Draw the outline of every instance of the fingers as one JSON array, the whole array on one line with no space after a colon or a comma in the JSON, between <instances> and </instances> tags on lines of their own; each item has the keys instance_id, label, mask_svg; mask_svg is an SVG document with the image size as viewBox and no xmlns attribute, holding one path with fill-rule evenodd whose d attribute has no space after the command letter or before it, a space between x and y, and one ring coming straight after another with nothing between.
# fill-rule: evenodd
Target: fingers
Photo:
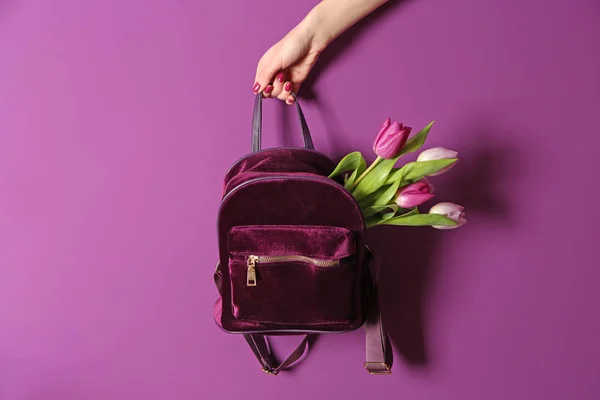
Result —
<instances>
[{"instance_id":1,"label":"fingers","mask_svg":"<svg viewBox=\"0 0 600 400\"><path fill-rule=\"evenodd\" d=\"M291 91L289 91L286 98L285 99L285 103L289 105L290 104L295 104L293 103L297 100L296 99L293 95L292 97L292 92L294 93L298 93L299 88L300 90L300 85L298 84L293 84L292 87Z\"/></svg>"},{"instance_id":2,"label":"fingers","mask_svg":"<svg viewBox=\"0 0 600 400\"><path fill-rule=\"evenodd\" d=\"M300 85L296 85L291 81L286 81L285 76L283 72L279 71L275 76L272 82L268 81L269 82L264 83L264 89L258 89L255 93L259 93L262 91L264 97L269 98L276 98L286 102L288 104L294 104L295 99L292 95L292 91L297 91Z\"/></svg>"},{"instance_id":3,"label":"fingers","mask_svg":"<svg viewBox=\"0 0 600 400\"><path fill-rule=\"evenodd\" d=\"M270 84L268 84L265 88L263 92L263 96L267 98L270 97L271 94L273 90L273 86Z\"/></svg>"},{"instance_id":4,"label":"fingers","mask_svg":"<svg viewBox=\"0 0 600 400\"><path fill-rule=\"evenodd\" d=\"M266 88L270 85L273 80L274 75L278 72L278 68L271 63L270 65L263 65L259 66L255 79L255 82L252 89L255 94L263 92L264 93Z\"/></svg>"},{"instance_id":5,"label":"fingers","mask_svg":"<svg viewBox=\"0 0 600 400\"><path fill-rule=\"evenodd\" d=\"M278 97L278 99L283 100L289 103L288 101L290 97L294 98L291 95L293 88L293 82L289 81L286 81L283 86L283 90Z\"/></svg>"},{"instance_id":6,"label":"fingers","mask_svg":"<svg viewBox=\"0 0 600 400\"><path fill-rule=\"evenodd\" d=\"M275 78L272 84L273 88L272 92L270 93L269 97L273 97L275 98L279 96L282 93L284 84L284 74L283 72L279 72L275 77Z\"/></svg>"},{"instance_id":7,"label":"fingers","mask_svg":"<svg viewBox=\"0 0 600 400\"><path fill-rule=\"evenodd\" d=\"M294 85L292 81L285 80L285 75L281 72L277 74L274 84L273 82L273 90L271 94L271 97L280 99L289 103L291 103L287 100L294 97L290 95L294 89Z\"/></svg>"}]
</instances>

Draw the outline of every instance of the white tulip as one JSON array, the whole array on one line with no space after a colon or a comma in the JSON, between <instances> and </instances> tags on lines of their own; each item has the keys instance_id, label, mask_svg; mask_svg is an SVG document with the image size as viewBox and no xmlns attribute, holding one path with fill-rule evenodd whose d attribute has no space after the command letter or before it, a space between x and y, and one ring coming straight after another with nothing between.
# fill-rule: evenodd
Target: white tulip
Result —
<instances>
[{"instance_id":1,"label":"white tulip","mask_svg":"<svg viewBox=\"0 0 600 400\"><path fill-rule=\"evenodd\" d=\"M417 162L422 161L428 161L444 159L452 159L457 158L458 154L457 152L452 150L446 149L442 147L436 147L424 151L420 153L417 159ZM452 168L457 164L454 163L434 173L428 176L435 176L440 175L446 172Z\"/></svg>"},{"instance_id":2,"label":"white tulip","mask_svg":"<svg viewBox=\"0 0 600 400\"><path fill-rule=\"evenodd\" d=\"M444 216L457 222L457 224L452 226L433 226L433 228L440 229L454 229L459 227L467 223L466 217L466 213L463 211L465 207L449 202L443 202L435 205L430 209L429 214L439 214Z\"/></svg>"}]
</instances>

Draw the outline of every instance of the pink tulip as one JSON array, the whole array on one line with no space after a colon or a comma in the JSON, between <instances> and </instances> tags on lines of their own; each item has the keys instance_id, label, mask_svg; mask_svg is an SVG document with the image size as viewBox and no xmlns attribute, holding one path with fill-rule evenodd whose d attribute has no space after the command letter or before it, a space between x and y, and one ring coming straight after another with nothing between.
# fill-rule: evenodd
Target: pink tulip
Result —
<instances>
[{"instance_id":1,"label":"pink tulip","mask_svg":"<svg viewBox=\"0 0 600 400\"><path fill-rule=\"evenodd\" d=\"M443 148L444 147L435 147L421 152L417 158L417 161L428 161L444 159L452 159L457 158L458 153L455 151ZM428 176L435 176L440 175L446 172L452 168L457 164L454 163Z\"/></svg>"},{"instance_id":2,"label":"pink tulip","mask_svg":"<svg viewBox=\"0 0 600 400\"><path fill-rule=\"evenodd\" d=\"M443 202L435 205L430 209L429 214L439 214L444 216L457 222L457 224L452 226L433 226L434 228L439 229L454 229L459 227L467 223L466 217L466 213L463 211L465 207L449 202Z\"/></svg>"},{"instance_id":3,"label":"pink tulip","mask_svg":"<svg viewBox=\"0 0 600 400\"><path fill-rule=\"evenodd\" d=\"M383 124L374 142L373 147L374 152L380 157L386 159L390 159L396 157L400 150L405 145L412 128L397 122L391 123L390 118L387 118Z\"/></svg>"},{"instance_id":4,"label":"pink tulip","mask_svg":"<svg viewBox=\"0 0 600 400\"><path fill-rule=\"evenodd\" d=\"M402 208L410 208L418 206L434 197L434 188L427 179L422 179L422 180L404 187L399 190L397 195L396 202L397 205Z\"/></svg>"}]
</instances>

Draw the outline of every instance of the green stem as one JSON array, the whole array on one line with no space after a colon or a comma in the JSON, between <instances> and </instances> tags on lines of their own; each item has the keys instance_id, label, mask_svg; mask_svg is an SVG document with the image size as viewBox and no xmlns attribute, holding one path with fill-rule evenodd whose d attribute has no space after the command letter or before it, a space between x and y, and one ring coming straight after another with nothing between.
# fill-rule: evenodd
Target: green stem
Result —
<instances>
[{"instance_id":1,"label":"green stem","mask_svg":"<svg viewBox=\"0 0 600 400\"><path fill-rule=\"evenodd\" d=\"M352 191L366 176L377 164L383 160L383 158L378 156L374 162L358 177L350 188L350 191Z\"/></svg>"},{"instance_id":2,"label":"green stem","mask_svg":"<svg viewBox=\"0 0 600 400\"><path fill-rule=\"evenodd\" d=\"M366 227L367 229L372 228L378 225L380 223L376 222L373 222L371 221L366 223Z\"/></svg>"}]
</instances>

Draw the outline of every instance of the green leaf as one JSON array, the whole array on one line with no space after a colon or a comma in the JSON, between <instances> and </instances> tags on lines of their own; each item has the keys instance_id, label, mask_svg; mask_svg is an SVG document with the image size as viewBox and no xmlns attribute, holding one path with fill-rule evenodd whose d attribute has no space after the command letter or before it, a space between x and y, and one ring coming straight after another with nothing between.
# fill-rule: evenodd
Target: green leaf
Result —
<instances>
[{"instance_id":1,"label":"green leaf","mask_svg":"<svg viewBox=\"0 0 600 400\"><path fill-rule=\"evenodd\" d=\"M391 212L383 213L381 216L381 218L379 224L380 224L394 217L395 216L397 211L389 211Z\"/></svg>"},{"instance_id":2,"label":"green leaf","mask_svg":"<svg viewBox=\"0 0 600 400\"><path fill-rule=\"evenodd\" d=\"M404 173L403 180L408 181L414 181L430 175L441 170L454 163L458 161L457 157L452 159L442 159L438 160L424 161L409 163L410 167L408 167Z\"/></svg>"},{"instance_id":3,"label":"green leaf","mask_svg":"<svg viewBox=\"0 0 600 400\"><path fill-rule=\"evenodd\" d=\"M372 206L368 207L363 210L363 213L365 217L369 217L376 214L386 210L390 208L392 215L397 211L399 207L395 204L391 204L393 205L384 205Z\"/></svg>"},{"instance_id":4,"label":"green leaf","mask_svg":"<svg viewBox=\"0 0 600 400\"><path fill-rule=\"evenodd\" d=\"M420 214L420 213L417 207L415 207L406 213L400 215L401 217L405 217L413 215Z\"/></svg>"},{"instance_id":5,"label":"green leaf","mask_svg":"<svg viewBox=\"0 0 600 400\"><path fill-rule=\"evenodd\" d=\"M381 218L378 224L383 224L387 221L396 216L397 216L398 211L399 212L404 209L400 209L393 212L390 212L382 214ZM417 208L415 206L415 208L406 213L402 214L402 216L407 216L415 214L419 214L419 212Z\"/></svg>"},{"instance_id":6,"label":"green leaf","mask_svg":"<svg viewBox=\"0 0 600 400\"><path fill-rule=\"evenodd\" d=\"M359 164L350 176L346 181L344 185L346 189L349 189L354 183L357 178L364 173L367 167L364 159L361 154L359 161Z\"/></svg>"},{"instance_id":7,"label":"green leaf","mask_svg":"<svg viewBox=\"0 0 600 400\"><path fill-rule=\"evenodd\" d=\"M402 180L402 176L403 172L401 169L399 176L385 192L372 204L376 206L388 204L392 200L396 194L398 190Z\"/></svg>"},{"instance_id":8,"label":"green leaf","mask_svg":"<svg viewBox=\"0 0 600 400\"><path fill-rule=\"evenodd\" d=\"M357 169L360 165L360 164L365 162L363 157L361 153L357 151L358 152L353 152L345 156L338 164L334 170L329 176L329 178L333 178L343 172Z\"/></svg>"},{"instance_id":9,"label":"green leaf","mask_svg":"<svg viewBox=\"0 0 600 400\"><path fill-rule=\"evenodd\" d=\"M405 145L401 150L399 155L411 153L416 151L420 149L424 143L433 124L434 124L434 120L414 136L407 141Z\"/></svg>"},{"instance_id":10,"label":"green leaf","mask_svg":"<svg viewBox=\"0 0 600 400\"><path fill-rule=\"evenodd\" d=\"M387 221L394 217L396 215L397 211L392 209L391 211L384 213L380 215L373 215L366 218L366 227L368 228L373 227L377 225L383 225Z\"/></svg>"},{"instance_id":11,"label":"green leaf","mask_svg":"<svg viewBox=\"0 0 600 400\"><path fill-rule=\"evenodd\" d=\"M398 168L393 168L389 175L386 181L386 184L392 184L401 179L406 169L406 165L402 166L404 167Z\"/></svg>"},{"instance_id":12,"label":"green leaf","mask_svg":"<svg viewBox=\"0 0 600 400\"><path fill-rule=\"evenodd\" d=\"M396 217L398 212L401 212L405 209L401 209L396 205L387 207L385 208L390 208L390 211L383 213L379 215L371 215L366 218L366 224L367 228L369 228L378 225L382 225L386 224L386 221L390 220L395 217ZM401 215L403 216L407 216L416 214L420 214L418 210L415 206L415 208ZM377 206L372 208L377 208L381 206Z\"/></svg>"},{"instance_id":13,"label":"green leaf","mask_svg":"<svg viewBox=\"0 0 600 400\"><path fill-rule=\"evenodd\" d=\"M379 189L362 199L358 202L361 209L364 209L372 205L388 190L389 186L385 185L387 186L383 186Z\"/></svg>"},{"instance_id":14,"label":"green leaf","mask_svg":"<svg viewBox=\"0 0 600 400\"><path fill-rule=\"evenodd\" d=\"M370 194L378 190L381 186L385 184L389 174L398 158L394 158L392 159L382 159L359 183L354 190L353 195L359 201L363 199Z\"/></svg>"},{"instance_id":15,"label":"green leaf","mask_svg":"<svg viewBox=\"0 0 600 400\"><path fill-rule=\"evenodd\" d=\"M458 161L457 157L452 159L445 159L425 161L411 162L406 164L401 168L396 170L389 174L385 184L392 184L397 180L401 179L401 186L408 183L413 182L437 172Z\"/></svg>"},{"instance_id":16,"label":"green leaf","mask_svg":"<svg viewBox=\"0 0 600 400\"><path fill-rule=\"evenodd\" d=\"M411 215L406 215L392 218L384 222L386 225L407 226L452 226L457 225L455 221L442 215L438 214L413 214Z\"/></svg>"}]
</instances>

